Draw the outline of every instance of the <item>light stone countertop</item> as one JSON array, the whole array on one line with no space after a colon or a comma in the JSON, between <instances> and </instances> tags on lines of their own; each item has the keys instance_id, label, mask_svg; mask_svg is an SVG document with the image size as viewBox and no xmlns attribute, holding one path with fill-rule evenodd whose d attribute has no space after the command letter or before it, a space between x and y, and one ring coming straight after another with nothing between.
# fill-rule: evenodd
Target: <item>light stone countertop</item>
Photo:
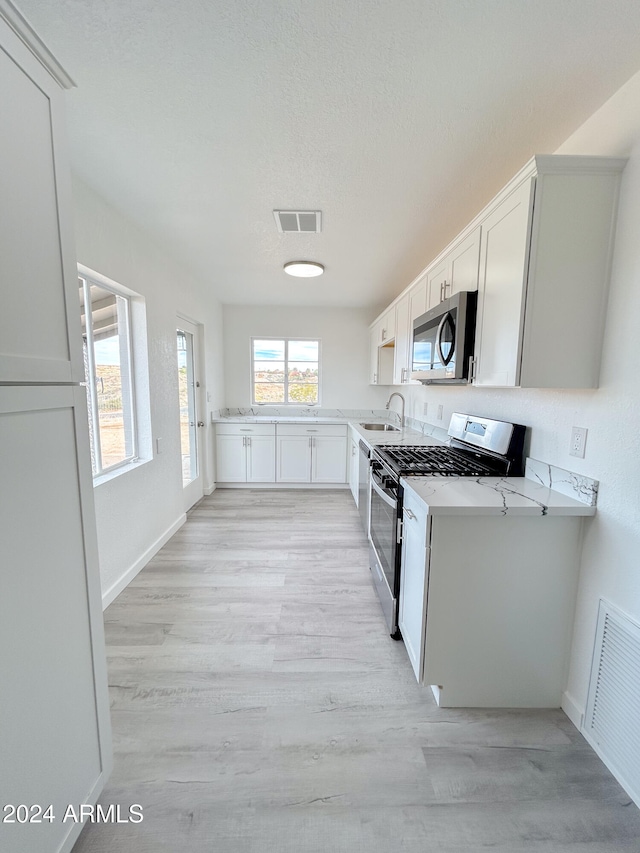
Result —
<instances>
[{"instance_id":1,"label":"light stone countertop","mask_svg":"<svg viewBox=\"0 0 640 853\"><path fill-rule=\"evenodd\" d=\"M590 506L525 477L482 477L476 478L454 477L410 477L400 480L404 488L413 492L425 505L430 515L541 516L549 515L562 516L590 516L595 514L596 506Z\"/></svg>"},{"instance_id":2,"label":"light stone countertop","mask_svg":"<svg viewBox=\"0 0 640 853\"><path fill-rule=\"evenodd\" d=\"M319 416L307 417L300 415L296 416L254 415L234 416L223 416L212 419L212 423L255 423L276 424L280 423L321 424L343 424L353 428L357 435L361 438L371 447L382 444L387 445L410 446L430 446L443 445L442 441L409 427L396 431L388 431L366 430L362 427L362 423L394 423L393 420L372 416L364 416L359 418Z\"/></svg>"}]
</instances>

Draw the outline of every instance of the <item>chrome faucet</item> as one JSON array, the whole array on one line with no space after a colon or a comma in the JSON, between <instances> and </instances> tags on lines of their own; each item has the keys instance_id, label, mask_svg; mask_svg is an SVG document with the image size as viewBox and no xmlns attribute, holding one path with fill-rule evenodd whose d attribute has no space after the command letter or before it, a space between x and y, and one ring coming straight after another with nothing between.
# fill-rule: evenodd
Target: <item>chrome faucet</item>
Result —
<instances>
[{"instance_id":1,"label":"chrome faucet","mask_svg":"<svg viewBox=\"0 0 640 853\"><path fill-rule=\"evenodd\" d=\"M401 428L404 429L405 409L405 399L403 395L398 392L393 392L390 396L385 408L388 410L390 409L390 403L393 397L395 396L399 397L402 402L401 416Z\"/></svg>"}]
</instances>

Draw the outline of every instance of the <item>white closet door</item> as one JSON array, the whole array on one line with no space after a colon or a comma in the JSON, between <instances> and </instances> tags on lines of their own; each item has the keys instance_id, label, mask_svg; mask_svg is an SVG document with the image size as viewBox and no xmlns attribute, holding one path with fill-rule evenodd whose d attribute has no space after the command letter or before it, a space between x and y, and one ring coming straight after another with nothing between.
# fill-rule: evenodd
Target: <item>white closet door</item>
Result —
<instances>
[{"instance_id":1,"label":"white closet door","mask_svg":"<svg viewBox=\"0 0 640 853\"><path fill-rule=\"evenodd\" d=\"M69 850L82 826L61 822L67 804L94 803L110 770L109 710L93 502L86 420L85 389L69 387L0 387L0 538L2 557L0 608L0 804L53 805L54 823L0 824L0 849L14 853L51 853Z\"/></svg>"}]
</instances>

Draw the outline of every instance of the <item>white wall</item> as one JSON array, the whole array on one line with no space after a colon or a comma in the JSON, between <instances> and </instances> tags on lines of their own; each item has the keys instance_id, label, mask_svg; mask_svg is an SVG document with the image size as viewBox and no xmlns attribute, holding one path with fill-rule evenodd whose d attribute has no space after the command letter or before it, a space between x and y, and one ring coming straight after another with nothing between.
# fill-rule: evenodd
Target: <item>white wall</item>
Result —
<instances>
[{"instance_id":1,"label":"white wall","mask_svg":"<svg viewBox=\"0 0 640 853\"><path fill-rule=\"evenodd\" d=\"M527 424L531 427L530 456L600 480L598 512L586 525L568 688L568 693L580 710L585 708L599 597L605 597L640 623L640 453L637 446L640 417L640 220L640 73L631 80L559 149L556 153L629 156L622 183L609 306L607 316L600 387L593 391L546 391L424 387L407 389L407 415L446 427L452 410L480 414ZM568 456L571 426L583 426L589 430L584 460ZM437 405L444 406L444 419L437 421ZM426 416L422 408L426 402L429 407Z\"/></svg>"},{"instance_id":2,"label":"white wall","mask_svg":"<svg viewBox=\"0 0 640 853\"><path fill-rule=\"evenodd\" d=\"M321 340L321 408L383 408L390 390L368 385L369 368L368 351L370 312L365 309L237 306L225 305L223 310L226 405L230 407L247 407L251 405L250 373L251 336L317 338Z\"/></svg>"},{"instance_id":3,"label":"white wall","mask_svg":"<svg viewBox=\"0 0 640 853\"><path fill-rule=\"evenodd\" d=\"M219 304L202 283L193 278L141 229L124 218L83 183L75 180L74 192L77 258L79 262L144 296L146 303L153 459L94 488L102 589L108 600L144 563L160 545L165 537L184 520L182 493L176 349L176 325L178 312L203 326L205 342L205 385L211 397L204 419L207 424L205 446L212 444L209 411L223 406L224 382L222 371L222 312ZM207 455L204 488L214 483L211 453ZM162 453L155 454L155 438L161 438Z\"/></svg>"}]
</instances>

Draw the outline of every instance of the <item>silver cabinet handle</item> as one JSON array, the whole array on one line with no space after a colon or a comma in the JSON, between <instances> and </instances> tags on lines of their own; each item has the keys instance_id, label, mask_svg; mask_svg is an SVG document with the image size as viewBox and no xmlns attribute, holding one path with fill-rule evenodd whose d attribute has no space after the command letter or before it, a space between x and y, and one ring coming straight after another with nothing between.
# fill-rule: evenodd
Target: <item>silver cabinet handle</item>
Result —
<instances>
[{"instance_id":1,"label":"silver cabinet handle","mask_svg":"<svg viewBox=\"0 0 640 853\"><path fill-rule=\"evenodd\" d=\"M381 340L383 340L384 341L386 337L386 329L382 329L381 332Z\"/></svg>"},{"instance_id":2,"label":"silver cabinet handle","mask_svg":"<svg viewBox=\"0 0 640 853\"><path fill-rule=\"evenodd\" d=\"M246 438L246 446L249 447L251 446L251 438L252 437L248 436Z\"/></svg>"},{"instance_id":3,"label":"silver cabinet handle","mask_svg":"<svg viewBox=\"0 0 640 853\"><path fill-rule=\"evenodd\" d=\"M415 520L416 518L415 514L409 509L405 507L403 509L405 514L410 518L410 519Z\"/></svg>"},{"instance_id":4,"label":"silver cabinet handle","mask_svg":"<svg viewBox=\"0 0 640 853\"><path fill-rule=\"evenodd\" d=\"M246 447L246 436L242 436L243 440L243 447Z\"/></svg>"},{"instance_id":5,"label":"silver cabinet handle","mask_svg":"<svg viewBox=\"0 0 640 853\"><path fill-rule=\"evenodd\" d=\"M314 429L307 429L306 431L310 433L316 433L320 430Z\"/></svg>"}]
</instances>

